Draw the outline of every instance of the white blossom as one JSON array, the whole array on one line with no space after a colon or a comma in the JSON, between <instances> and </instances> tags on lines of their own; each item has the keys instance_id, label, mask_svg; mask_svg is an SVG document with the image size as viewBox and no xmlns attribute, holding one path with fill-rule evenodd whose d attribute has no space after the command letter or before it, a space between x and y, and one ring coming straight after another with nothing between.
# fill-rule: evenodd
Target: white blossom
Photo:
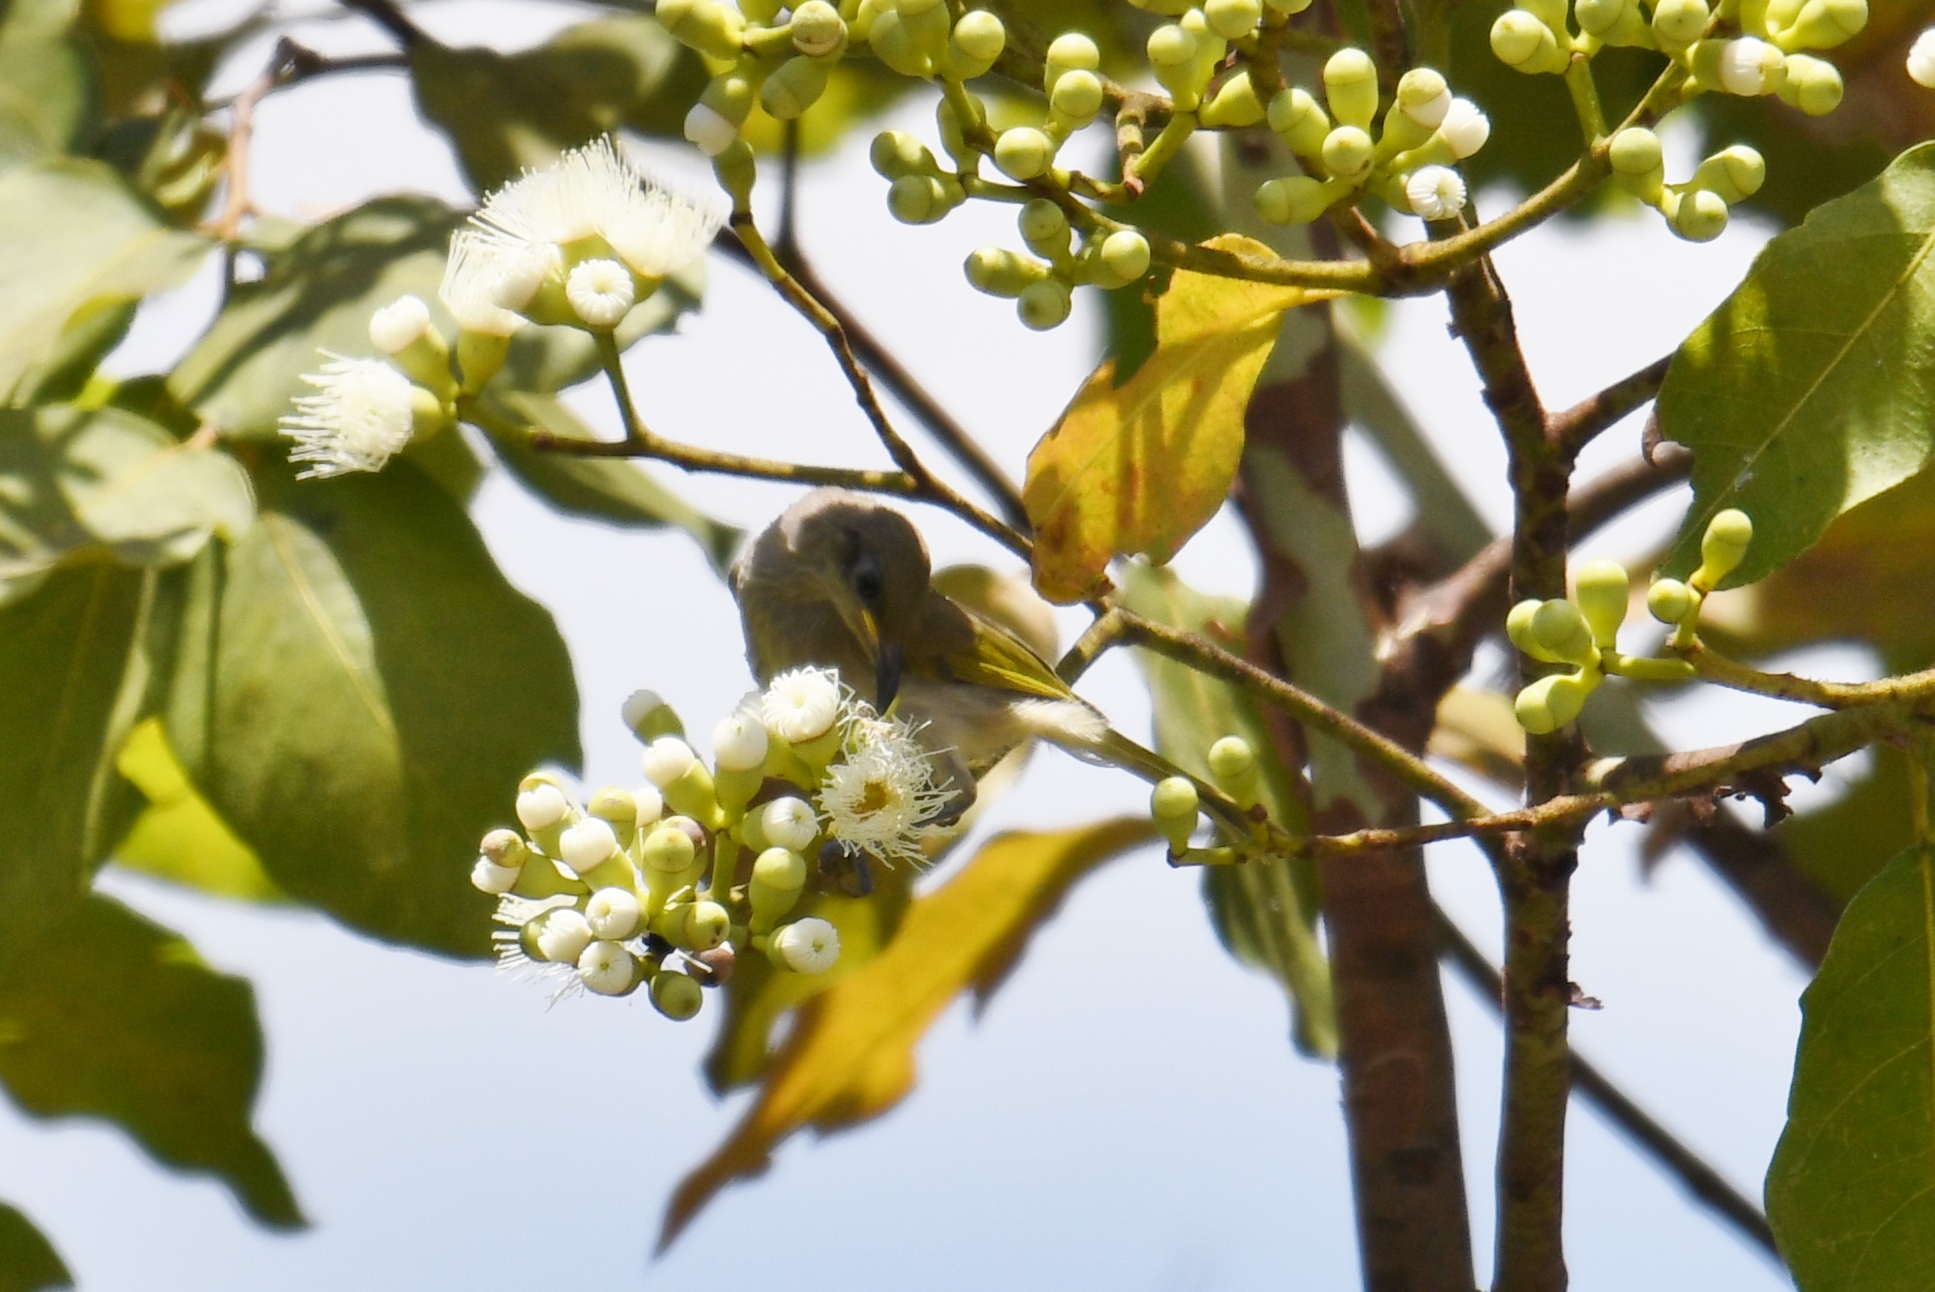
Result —
<instances>
[{"instance_id":1,"label":"white blossom","mask_svg":"<svg viewBox=\"0 0 1935 1292\"><path fill-rule=\"evenodd\" d=\"M1463 180L1455 170L1444 166L1428 165L1418 169L1405 179L1404 190L1406 198L1415 213L1426 220L1444 220L1454 218L1464 209L1468 191Z\"/></svg>"},{"instance_id":2,"label":"white blossom","mask_svg":"<svg viewBox=\"0 0 1935 1292\"><path fill-rule=\"evenodd\" d=\"M509 337L528 322L516 309L528 304L541 285L549 264L547 257L485 237L480 231L467 228L453 234L439 295L464 332Z\"/></svg>"},{"instance_id":3,"label":"white blossom","mask_svg":"<svg viewBox=\"0 0 1935 1292\"><path fill-rule=\"evenodd\" d=\"M1436 131L1460 161L1468 158L1481 149L1489 138L1490 128L1489 120L1477 106L1467 99L1453 98Z\"/></svg>"},{"instance_id":4,"label":"white blossom","mask_svg":"<svg viewBox=\"0 0 1935 1292\"><path fill-rule=\"evenodd\" d=\"M761 718L771 735L791 743L803 743L817 738L833 728L842 707L842 688L836 671L808 666L781 674L773 678L761 700Z\"/></svg>"},{"instance_id":5,"label":"white blossom","mask_svg":"<svg viewBox=\"0 0 1935 1292\"><path fill-rule=\"evenodd\" d=\"M868 706L858 703L844 730L842 756L829 766L817 797L819 808L828 819L832 835L888 861L907 860L916 863L925 860L920 845L924 825L952 800L951 792L934 784L934 765L909 724L901 720L876 717Z\"/></svg>"},{"instance_id":6,"label":"white blossom","mask_svg":"<svg viewBox=\"0 0 1935 1292\"><path fill-rule=\"evenodd\" d=\"M404 295L373 313L367 328L372 345L386 354L397 354L418 340L430 326L429 309L421 299L413 295Z\"/></svg>"},{"instance_id":7,"label":"white blossom","mask_svg":"<svg viewBox=\"0 0 1935 1292\"><path fill-rule=\"evenodd\" d=\"M539 953L548 961L573 965L592 940L592 931L585 917L573 907L560 907L543 914L536 938Z\"/></svg>"},{"instance_id":8,"label":"white blossom","mask_svg":"<svg viewBox=\"0 0 1935 1292\"><path fill-rule=\"evenodd\" d=\"M290 460L311 464L300 477L329 477L353 471L376 471L410 442L415 426L415 390L409 380L383 360L349 359L324 351L327 360L319 373L303 374L302 381L316 388L315 393L295 397L295 412L280 418L280 432L298 442Z\"/></svg>"},{"instance_id":9,"label":"white blossom","mask_svg":"<svg viewBox=\"0 0 1935 1292\"><path fill-rule=\"evenodd\" d=\"M781 928L774 933L773 946L790 970L805 974L820 973L832 968L838 959L840 950L838 932L829 921L815 917L805 917Z\"/></svg>"}]
</instances>

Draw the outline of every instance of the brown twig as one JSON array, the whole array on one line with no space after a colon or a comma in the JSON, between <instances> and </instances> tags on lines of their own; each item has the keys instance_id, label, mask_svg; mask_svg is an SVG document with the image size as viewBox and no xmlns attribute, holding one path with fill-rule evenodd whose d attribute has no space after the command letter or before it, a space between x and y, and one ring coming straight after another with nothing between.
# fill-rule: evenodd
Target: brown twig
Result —
<instances>
[{"instance_id":1,"label":"brown twig","mask_svg":"<svg viewBox=\"0 0 1935 1292\"><path fill-rule=\"evenodd\" d=\"M364 15L392 36L406 51L429 39L426 33L411 20L394 0L342 0L344 7Z\"/></svg>"},{"instance_id":2,"label":"brown twig","mask_svg":"<svg viewBox=\"0 0 1935 1292\"><path fill-rule=\"evenodd\" d=\"M1552 416L1548 432L1563 454L1573 457L1597 435L1657 395L1672 358L1667 355L1570 408Z\"/></svg>"}]
</instances>

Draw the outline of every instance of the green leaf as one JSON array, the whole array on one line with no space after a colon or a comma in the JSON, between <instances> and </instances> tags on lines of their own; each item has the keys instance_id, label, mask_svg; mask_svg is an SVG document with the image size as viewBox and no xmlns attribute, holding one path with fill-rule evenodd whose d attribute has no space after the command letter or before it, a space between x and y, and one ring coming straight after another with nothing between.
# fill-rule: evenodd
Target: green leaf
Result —
<instances>
[{"instance_id":1,"label":"green leaf","mask_svg":"<svg viewBox=\"0 0 1935 1292\"><path fill-rule=\"evenodd\" d=\"M0 173L0 393L12 392L23 375L52 351L69 320L97 299L131 300L183 282L194 270L210 246L208 239L167 228L145 201L105 164L87 161L60 159L32 162Z\"/></svg>"},{"instance_id":2,"label":"green leaf","mask_svg":"<svg viewBox=\"0 0 1935 1292\"><path fill-rule=\"evenodd\" d=\"M683 529L699 542L715 569L723 575L743 537L743 532L698 511L631 461L534 452L507 435L493 439L493 446L501 461L524 485L561 512L624 527L655 528L673 525ZM503 401L530 424L565 438L593 439L592 433L560 400L550 396L513 392Z\"/></svg>"},{"instance_id":3,"label":"green leaf","mask_svg":"<svg viewBox=\"0 0 1935 1292\"><path fill-rule=\"evenodd\" d=\"M1333 1057L1339 1041L1328 964L1316 935L1319 898L1315 867L1310 861L1270 857L1235 866L1207 868L1204 874L1204 896L1219 937L1237 959L1276 978L1292 1001L1294 1041L1302 1052ZM1218 738L1239 734L1257 750L1264 771L1262 793L1272 818L1294 830L1307 826L1307 812L1290 775L1271 753L1275 745L1265 719L1248 698L1228 684L1150 651L1136 651L1153 695L1157 751L1197 776L1208 777L1207 750ZM1125 566L1121 601L1131 610L1167 624L1220 639L1238 651L1249 607L1241 601L1199 594L1166 571L1131 562Z\"/></svg>"},{"instance_id":4,"label":"green leaf","mask_svg":"<svg viewBox=\"0 0 1935 1292\"><path fill-rule=\"evenodd\" d=\"M254 1219L273 1228L295 1228L305 1223L280 1166L250 1126L249 1113L261 1079L262 1043L251 990L244 980L210 970L188 942L105 897L94 894L34 940L10 941L0 957L0 1079L21 1109L36 1117L91 1116L113 1121L163 1164L219 1176Z\"/></svg>"},{"instance_id":5,"label":"green leaf","mask_svg":"<svg viewBox=\"0 0 1935 1292\"><path fill-rule=\"evenodd\" d=\"M69 152L91 119L94 107L94 79L82 46L71 29L80 6L76 0L11 0L0 12L0 171L24 162Z\"/></svg>"},{"instance_id":6,"label":"green leaf","mask_svg":"<svg viewBox=\"0 0 1935 1292\"><path fill-rule=\"evenodd\" d=\"M1819 972L1802 999L1803 1024L1786 1124L1767 1177L1767 1215L1801 1292L1916 1292L1935 1285L1935 851L1925 846L1901 853L1852 900L1841 920Z\"/></svg>"},{"instance_id":7,"label":"green leaf","mask_svg":"<svg viewBox=\"0 0 1935 1292\"><path fill-rule=\"evenodd\" d=\"M288 899L263 870L260 860L223 822L189 780L188 773L169 746L160 719L150 716L135 727L117 754L115 769L149 801L127 834L114 849L113 859L117 865L219 896L249 902L282 902Z\"/></svg>"},{"instance_id":8,"label":"green leaf","mask_svg":"<svg viewBox=\"0 0 1935 1292\"><path fill-rule=\"evenodd\" d=\"M1157 307L1157 347L1129 381L1116 385L1114 360L1104 361L1029 457L1023 500L1036 532L1033 561L1036 588L1049 600L1069 604L1102 590L1107 563L1118 555L1143 554L1160 563L1169 559L1221 506L1233 485L1244 442L1244 411L1278 334L1280 315L1294 306L1336 295L1178 271ZM1228 234L1210 245L1234 247L1249 240Z\"/></svg>"},{"instance_id":9,"label":"green leaf","mask_svg":"<svg viewBox=\"0 0 1935 1292\"><path fill-rule=\"evenodd\" d=\"M51 1242L15 1207L0 1202L0 1292L44 1292L48 1290L73 1287L73 1279Z\"/></svg>"},{"instance_id":10,"label":"green leaf","mask_svg":"<svg viewBox=\"0 0 1935 1292\"><path fill-rule=\"evenodd\" d=\"M220 571L191 567L175 686L165 713L168 740L206 799L284 891L376 936L455 955L486 955L493 902L470 886L468 872L483 832L510 819L518 778L542 762L575 765L579 756L575 684L566 650L549 615L505 582L460 504L406 460L375 474L301 483L280 472L262 478L264 512L248 535L221 552Z\"/></svg>"},{"instance_id":11,"label":"green leaf","mask_svg":"<svg viewBox=\"0 0 1935 1292\"><path fill-rule=\"evenodd\" d=\"M1837 515L1919 472L1935 450L1935 262L1935 144L1905 152L1878 180L1813 212L1802 226L1770 241L1737 291L1687 339L1675 356L1657 403L1661 431L1694 451L1694 502L1665 568L1682 576L1697 564L1700 539L1710 518L1723 508L1740 507L1756 522L1753 545L1730 583L1751 583L1809 548Z\"/></svg>"},{"instance_id":12,"label":"green leaf","mask_svg":"<svg viewBox=\"0 0 1935 1292\"><path fill-rule=\"evenodd\" d=\"M434 327L454 338L457 326L437 297L450 235L463 221L462 214L428 197L380 197L264 252L265 277L237 288L219 317L168 380L171 394L231 438L277 440L278 422L296 395L310 391L301 376L319 369L322 349L354 357L374 354L367 332L371 313L402 295L415 294L429 306ZM497 386L546 393L585 379L599 367L590 336L572 329L531 326L517 334ZM632 312L618 332L621 346L671 326L703 290L703 266L672 281Z\"/></svg>"},{"instance_id":13,"label":"green leaf","mask_svg":"<svg viewBox=\"0 0 1935 1292\"><path fill-rule=\"evenodd\" d=\"M91 866L113 842L109 804L124 682L142 614L144 574L103 560L56 570L34 593L0 610L0 678L8 679L6 704L0 705L0 781L10 788L0 799L0 836L10 841L0 864L0 945L22 938L60 917L86 890Z\"/></svg>"},{"instance_id":14,"label":"green leaf","mask_svg":"<svg viewBox=\"0 0 1935 1292\"><path fill-rule=\"evenodd\" d=\"M676 42L649 16L614 16L569 26L544 45L507 55L488 48L451 48L426 39L411 48L409 55L414 93L423 116L449 134L469 181L480 194L498 187L527 168L545 165L561 151L626 125L648 134L679 136L685 111L696 101L708 78L699 57Z\"/></svg>"},{"instance_id":15,"label":"green leaf","mask_svg":"<svg viewBox=\"0 0 1935 1292\"><path fill-rule=\"evenodd\" d=\"M191 559L213 534L237 535L247 530L255 508L247 476L235 460L219 449L180 443L154 423L117 409L84 410L66 405L27 410L0 409L0 600L64 560L102 552L126 564L168 565Z\"/></svg>"}]
</instances>

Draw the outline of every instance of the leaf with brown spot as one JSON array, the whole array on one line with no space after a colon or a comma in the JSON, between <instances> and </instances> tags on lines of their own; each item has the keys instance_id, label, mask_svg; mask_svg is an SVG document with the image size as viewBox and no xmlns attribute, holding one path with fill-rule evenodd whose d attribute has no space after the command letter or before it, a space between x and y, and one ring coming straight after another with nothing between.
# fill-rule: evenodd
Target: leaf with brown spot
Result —
<instances>
[{"instance_id":1,"label":"leaf with brown spot","mask_svg":"<svg viewBox=\"0 0 1935 1292\"><path fill-rule=\"evenodd\" d=\"M870 1119L890 1109L911 1090L915 1080L913 1049L934 1020L959 993L971 989L983 1005L1021 956L1032 931L1048 918L1074 883L1098 864L1155 838L1152 823L1145 818L1119 818L1060 832L1008 832L994 837L958 874L932 893L915 899L886 951L800 1007L789 1037L774 1058L756 1101L725 1142L682 1181L666 1212L658 1244L662 1251L727 1183L763 1172L777 1144L804 1126L823 1134Z\"/></svg>"},{"instance_id":2,"label":"leaf with brown spot","mask_svg":"<svg viewBox=\"0 0 1935 1292\"><path fill-rule=\"evenodd\" d=\"M1178 270L1156 308L1156 349L1129 380L1117 386L1113 358L1090 376L1061 418L1030 454L1024 493L1026 511L1037 532L1033 555L1034 585L1048 600L1069 604L1104 590L1106 565L1116 556L1138 553L1164 563L1217 512L1233 485L1244 442L1244 416L1252 390L1277 339L1279 318L1286 309L1339 294L1267 285ZM1210 241L1209 247L1271 254L1254 241L1231 234Z\"/></svg>"}]
</instances>

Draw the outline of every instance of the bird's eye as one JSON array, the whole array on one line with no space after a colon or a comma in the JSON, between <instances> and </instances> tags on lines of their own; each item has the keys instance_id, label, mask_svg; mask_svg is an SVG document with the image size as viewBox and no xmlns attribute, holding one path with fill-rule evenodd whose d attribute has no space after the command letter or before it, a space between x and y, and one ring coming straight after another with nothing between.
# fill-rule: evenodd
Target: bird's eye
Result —
<instances>
[{"instance_id":1,"label":"bird's eye","mask_svg":"<svg viewBox=\"0 0 1935 1292\"><path fill-rule=\"evenodd\" d=\"M855 592L864 603L871 604L878 601L884 590L884 580L877 562L870 556L863 556L855 564L852 577Z\"/></svg>"}]
</instances>

